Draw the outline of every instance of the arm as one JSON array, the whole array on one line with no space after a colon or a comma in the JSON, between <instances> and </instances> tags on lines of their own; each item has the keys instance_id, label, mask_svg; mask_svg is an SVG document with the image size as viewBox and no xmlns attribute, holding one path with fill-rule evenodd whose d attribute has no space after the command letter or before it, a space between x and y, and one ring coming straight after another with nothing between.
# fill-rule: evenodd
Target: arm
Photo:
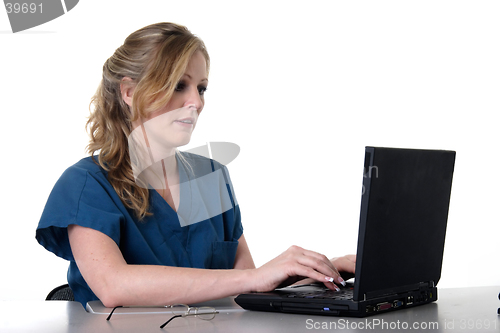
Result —
<instances>
[{"instance_id":1,"label":"arm","mask_svg":"<svg viewBox=\"0 0 500 333\"><path fill-rule=\"evenodd\" d=\"M245 272L241 270L213 270L150 265L131 265L127 264L115 242L106 235L98 231L76 225L69 225L68 230L69 239L74 258L83 277L96 296L108 307L134 305L162 305L180 303L195 303L228 296L251 290Z\"/></svg>"},{"instance_id":2,"label":"arm","mask_svg":"<svg viewBox=\"0 0 500 333\"><path fill-rule=\"evenodd\" d=\"M298 276L311 278L325 283L329 288L334 289L335 285L327 281L332 277L338 281L338 274L329 260L322 255L293 246L276 258L259 268L254 267L246 242L243 237L242 247L237 250L235 269L225 270L213 270L151 265L130 265L126 263L119 248L112 239L98 231L71 224L68 229L69 239L74 258L83 277L93 291L106 307L134 305L162 305L180 303L191 304L252 291L269 291L283 284L290 284Z\"/></svg>"}]
</instances>

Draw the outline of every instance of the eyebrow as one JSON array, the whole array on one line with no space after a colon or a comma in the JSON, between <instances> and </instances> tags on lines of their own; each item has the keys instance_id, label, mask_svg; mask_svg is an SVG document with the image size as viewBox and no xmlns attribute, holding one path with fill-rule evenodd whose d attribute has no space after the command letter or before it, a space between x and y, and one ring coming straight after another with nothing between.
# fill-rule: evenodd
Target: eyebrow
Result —
<instances>
[{"instance_id":1,"label":"eyebrow","mask_svg":"<svg viewBox=\"0 0 500 333\"><path fill-rule=\"evenodd\" d=\"M186 76L190 78L188 79L192 79L192 77L188 74L186 73L182 74ZM208 79L206 78L203 79L199 82L202 82L207 81L208 83Z\"/></svg>"}]
</instances>

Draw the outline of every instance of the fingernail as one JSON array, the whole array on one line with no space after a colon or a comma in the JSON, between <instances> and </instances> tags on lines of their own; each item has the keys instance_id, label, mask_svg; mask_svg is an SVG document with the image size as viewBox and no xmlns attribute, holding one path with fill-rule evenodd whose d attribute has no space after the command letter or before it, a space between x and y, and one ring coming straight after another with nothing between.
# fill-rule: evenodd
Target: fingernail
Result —
<instances>
[{"instance_id":1,"label":"fingernail","mask_svg":"<svg viewBox=\"0 0 500 333\"><path fill-rule=\"evenodd\" d=\"M338 279L340 283L344 286L346 286L346 282L344 281L342 277L338 276L340 277Z\"/></svg>"},{"instance_id":2,"label":"fingernail","mask_svg":"<svg viewBox=\"0 0 500 333\"><path fill-rule=\"evenodd\" d=\"M334 282L334 279L331 277L325 277L325 279L329 282Z\"/></svg>"},{"instance_id":3,"label":"fingernail","mask_svg":"<svg viewBox=\"0 0 500 333\"><path fill-rule=\"evenodd\" d=\"M340 291L340 288L338 286L334 285L336 291Z\"/></svg>"}]
</instances>

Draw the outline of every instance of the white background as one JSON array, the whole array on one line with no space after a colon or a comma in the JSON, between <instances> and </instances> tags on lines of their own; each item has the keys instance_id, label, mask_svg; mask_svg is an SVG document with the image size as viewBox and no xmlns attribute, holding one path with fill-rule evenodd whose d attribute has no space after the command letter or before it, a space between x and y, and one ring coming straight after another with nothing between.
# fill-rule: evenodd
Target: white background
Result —
<instances>
[{"instance_id":1,"label":"white background","mask_svg":"<svg viewBox=\"0 0 500 333\"><path fill-rule=\"evenodd\" d=\"M246 237L257 265L261 265L294 244L332 256L356 252L364 149L366 145L457 150L457 154L442 276L440 287L470 287L478 285L500 285L499 250L498 112L500 108L500 1L250 1L164 1L82 0L75 8L62 17L24 32L12 34L5 11L0 10L2 149L2 231L0 235L1 270L0 299L43 299L51 288L66 282L67 262L46 251L35 240L35 229L52 186L64 170L84 156L88 138L84 127L89 111L89 102L99 82L103 63L131 32L152 23L170 21L185 25L206 42L212 61L206 104L189 148L213 141L234 142L241 147L241 154L228 166L241 208ZM395 241L394 248L405 246L404 241Z\"/></svg>"}]
</instances>

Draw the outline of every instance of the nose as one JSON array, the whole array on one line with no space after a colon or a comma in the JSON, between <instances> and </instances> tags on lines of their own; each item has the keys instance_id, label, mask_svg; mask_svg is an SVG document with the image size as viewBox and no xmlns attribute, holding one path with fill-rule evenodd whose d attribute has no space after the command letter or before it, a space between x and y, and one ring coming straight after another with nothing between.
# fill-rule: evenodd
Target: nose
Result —
<instances>
[{"instance_id":1,"label":"nose","mask_svg":"<svg viewBox=\"0 0 500 333\"><path fill-rule=\"evenodd\" d=\"M187 94L186 99L183 106L185 107L194 106L197 110L199 114L203 108L204 104L202 99L199 93L197 88L193 88L195 89L189 89L189 93Z\"/></svg>"}]
</instances>

